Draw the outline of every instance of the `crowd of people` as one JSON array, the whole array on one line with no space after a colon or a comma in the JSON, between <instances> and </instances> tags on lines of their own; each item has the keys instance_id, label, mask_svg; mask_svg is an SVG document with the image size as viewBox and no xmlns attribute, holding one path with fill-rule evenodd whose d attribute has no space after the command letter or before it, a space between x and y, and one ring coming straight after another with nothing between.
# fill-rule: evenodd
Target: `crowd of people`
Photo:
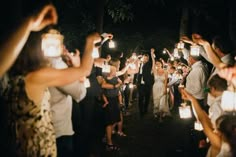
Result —
<instances>
[{"instance_id":1,"label":"crowd of people","mask_svg":"<svg viewBox=\"0 0 236 157\"><path fill-rule=\"evenodd\" d=\"M46 58L38 47L43 28L57 24L58 19L56 9L52 3L44 5L31 15L24 18L21 23L15 26L15 30L1 43L0 53L1 98L4 102L8 114L0 120L2 124L7 124L6 141L9 141L4 148L10 156L57 156L61 157L77 155L83 157L100 155L96 148L98 143L105 142L107 151L119 151L120 147L113 142L113 135L116 134L121 137L126 137L123 127L123 121L132 100L137 98L140 119L146 115L152 103L153 118L158 119L161 123L165 117L171 116L172 111L178 111L178 107L184 101L191 105L196 120L200 121L203 127L203 132L197 132L199 138L196 142L200 149L208 138L210 145L207 152L200 152L198 156L217 157L236 157L236 120L235 111L224 111L221 105L222 96L225 91L234 89L236 85L236 77L235 60L230 53L234 50L230 47L229 41L219 36L214 37L211 44L199 34L193 33L191 39L185 36L181 37L181 41L191 45L199 46L200 55L194 55L186 48L177 48L177 55L171 57L167 60L162 60L153 47L150 52L143 54L134 53L125 59L125 64L120 67L121 57L116 58L109 55L105 58L93 58L92 52L99 49L98 44L114 37L108 33L101 35L97 32L89 34L86 38L84 49L81 56L78 49L72 55L64 45L63 55L52 58ZM89 80L91 86L85 87L85 80Z\"/></svg>"}]
</instances>

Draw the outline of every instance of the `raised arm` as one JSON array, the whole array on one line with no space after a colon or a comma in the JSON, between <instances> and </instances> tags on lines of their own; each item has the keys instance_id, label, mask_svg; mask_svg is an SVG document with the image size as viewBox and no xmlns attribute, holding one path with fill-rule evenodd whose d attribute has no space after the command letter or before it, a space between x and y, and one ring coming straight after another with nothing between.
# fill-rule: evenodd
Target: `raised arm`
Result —
<instances>
[{"instance_id":1,"label":"raised arm","mask_svg":"<svg viewBox=\"0 0 236 157\"><path fill-rule=\"evenodd\" d=\"M186 36L183 36L179 39L182 41L189 44L193 45L195 43L193 41Z\"/></svg>"},{"instance_id":2,"label":"raised arm","mask_svg":"<svg viewBox=\"0 0 236 157\"><path fill-rule=\"evenodd\" d=\"M116 72L116 76L119 76L124 75L129 68L129 64L127 64L124 68L119 71Z\"/></svg>"},{"instance_id":3,"label":"raised arm","mask_svg":"<svg viewBox=\"0 0 236 157\"><path fill-rule=\"evenodd\" d=\"M0 46L0 73L0 77L10 68L18 56L27 40L29 36L31 31L39 31L46 27L46 26L57 23L57 15L55 7L51 4L44 6L34 17L33 15L23 20L20 25L15 28L15 29L8 37Z\"/></svg>"},{"instance_id":4,"label":"raised arm","mask_svg":"<svg viewBox=\"0 0 236 157\"><path fill-rule=\"evenodd\" d=\"M152 65L152 69L153 73L156 73L155 64L155 52L154 54L155 49L153 48L151 48L151 53Z\"/></svg>"},{"instance_id":5,"label":"raised arm","mask_svg":"<svg viewBox=\"0 0 236 157\"><path fill-rule=\"evenodd\" d=\"M197 38L196 36L196 39L193 34L193 39L194 37L197 44L198 43L200 45L202 45L206 52L210 62L216 67L216 68L221 69L227 66L226 64L222 62L218 56L216 54L212 48L209 42L201 38Z\"/></svg>"},{"instance_id":6,"label":"raised arm","mask_svg":"<svg viewBox=\"0 0 236 157\"><path fill-rule=\"evenodd\" d=\"M92 54L93 50L98 48L94 45L102 40L98 33L94 33L89 35L86 39L86 43L80 66L81 67L71 67L64 69L56 69L48 67L40 69L30 73L27 77L28 82L32 83L36 86L44 86L41 88L44 88L54 86L62 86L73 82L81 78L81 77L85 77L90 75L93 64L93 59Z\"/></svg>"},{"instance_id":7,"label":"raised arm","mask_svg":"<svg viewBox=\"0 0 236 157\"><path fill-rule=\"evenodd\" d=\"M203 130L206 135L208 138L212 146L216 148L216 149L220 149L221 145L221 138L215 133L212 125L210 119L207 114L200 106L197 100L190 94L185 90L183 88L181 91L182 97L183 99L191 101L192 106L195 110L199 120L200 121L202 125L204 130Z\"/></svg>"}]
</instances>

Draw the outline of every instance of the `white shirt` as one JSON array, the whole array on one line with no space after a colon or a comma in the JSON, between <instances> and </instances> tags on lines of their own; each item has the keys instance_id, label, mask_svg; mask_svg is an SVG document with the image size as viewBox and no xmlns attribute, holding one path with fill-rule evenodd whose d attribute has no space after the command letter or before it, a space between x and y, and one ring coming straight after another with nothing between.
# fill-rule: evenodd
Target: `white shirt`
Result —
<instances>
[{"instance_id":1,"label":"white shirt","mask_svg":"<svg viewBox=\"0 0 236 157\"><path fill-rule=\"evenodd\" d=\"M208 105L210 105L209 109L208 113L209 111L209 118L210 118L214 128L216 128L215 122L217 118L221 116L223 113L223 111L221 107L221 96L219 96L215 98L214 101L215 102L211 102L213 103Z\"/></svg>"},{"instance_id":2,"label":"white shirt","mask_svg":"<svg viewBox=\"0 0 236 157\"><path fill-rule=\"evenodd\" d=\"M56 136L57 138L61 136L68 135L73 135L74 133L72 126L72 119L71 121L72 115L72 97L75 101L79 102L85 97L86 93L86 88L85 88L83 83L81 83L77 81L70 84L60 87L50 87L49 89L51 96L50 102L51 106L52 116L52 120L55 130ZM59 69L67 68L67 66L60 57L56 59L54 58L52 62L52 67Z\"/></svg>"},{"instance_id":3,"label":"white shirt","mask_svg":"<svg viewBox=\"0 0 236 157\"><path fill-rule=\"evenodd\" d=\"M233 57L229 54L227 54L221 58L221 61L226 64L231 65L235 64L234 63ZM212 71L208 79L208 82L212 77L213 76L216 74L217 74L218 70L217 68L213 67ZM214 98L212 98L212 97L208 92L207 99L207 104L211 104L212 102L213 100L214 102Z\"/></svg>"},{"instance_id":4,"label":"white shirt","mask_svg":"<svg viewBox=\"0 0 236 157\"><path fill-rule=\"evenodd\" d=\"M193 95L196 99L204 99L205 97L204 89L206 86L208 75L208 71L204 64L203 65L202 61L198 61L192 65L192 69L188 75L186 79L186 91Z\"/></svg>"}]
</instances>

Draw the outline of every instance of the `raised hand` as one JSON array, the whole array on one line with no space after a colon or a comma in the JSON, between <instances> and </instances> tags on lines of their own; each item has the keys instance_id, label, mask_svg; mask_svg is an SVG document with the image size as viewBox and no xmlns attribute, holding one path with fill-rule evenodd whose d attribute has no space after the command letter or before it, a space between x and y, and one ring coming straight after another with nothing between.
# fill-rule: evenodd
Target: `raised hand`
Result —
<instances>
[{"instance_id":1,"label":"raised hand","mask_svg":"<svg viewBox=\"0 0 236 157\"><path fill-rule=\"evenodd\" d=\"M194 97L192 95L188 93L185 89L181 89L180 93L181 92L182 99L186 100L190 100Z\"/></svg>"},{"instance_id":2,"label":"raised hand","mask_svg":"<svg viewBox=\"0 0 236 157\"><path fill-rule=\"evenodd\" d=\"M87 42L93 42L95 44L101 42L101 35L100 37L99 33L96 32L96 33L89 34L86 39Z\"/></svg>"},{"instance_id":3,"label":"raised hand","mask_svg":"<svg viewBox=\"0 0 236 157\"><path fill-rule=\"evenodd\" d=\"M155 50L154 48L151 48L151 52L150 50L151 54L151 56L155 58L155 52L154 54Z\"/></svg>"},{"instance_id":4,"label":"raised hand","mask_svg":"<svg viewBox=\"0 0 236 157\"><path fill-rule=\"evenodd\" d=\"M186 43L193 44L193 41L186 36L183 36L179 39L182 41Z\"/></svg>"},{"instance_id":5,"label":"raised hand","mask_svg":"<svg viewBox=\"0 0 236 157\"><path fill-rule=\"evenodd\" d=\"M37 14L31 17L30 18L32 24L31 25L31 31L39 31L46 27L47 26L53 24L57 24L58 17L57 15L56 8L51 4L47 4L49 5L44 6Z\"/></svg>"},{"instance_id":6,"label":"raised hand","mask_svg":"<svg viewBox=\"0 0 236 157\"><path fill-rule=\"evenodd\" d=\"M202 39L202 36L200 34L194 33L193 32L192 37L193 40L198 39Z\"/></svg>"},{"instance_id":7,"label":"raised hand","mask_svg":"<svg viewBox=\"0 0 236 157\"><path fill-rule=\"evenodd\" d=\"M209 42L201 38L196 38L194 39L195 43L196 43L203 46L206 44L209 44Z\"/></svg>"},{"instance_id":8,"label":"raised hand","mask_svg":"<svg viewBox=\"0 0 236 157\"><path fill-rule=\"evenodd\" d=\"M102 37L107 40L108 39L112 39L113 38L113 34L109 33L104 33L100 35L102 36Z\"/></svg>"}]
</instances>

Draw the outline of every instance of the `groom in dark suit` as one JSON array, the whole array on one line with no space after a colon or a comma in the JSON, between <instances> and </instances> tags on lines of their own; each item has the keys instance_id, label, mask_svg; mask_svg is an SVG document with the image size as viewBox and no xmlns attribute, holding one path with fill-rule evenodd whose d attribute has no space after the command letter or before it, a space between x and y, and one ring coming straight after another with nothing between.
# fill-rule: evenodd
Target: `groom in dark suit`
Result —
<instances>
[{"instance_id":1,"label":"groom in dark suit","mask_svg":"<svg viewBox=\"0 0 236 157\"><path fill-rule=\"evenodd\" d=\"M139 106L140 117L144 117L142 116L147 113L150 99L153 83L154 81L153 76L151 73L152 68L152 64L149 60L149 56L148 54L144 54L141 60L140 69L138 74L137 75L138 98L138 102Z\"/></svg>"}]
</instances>

